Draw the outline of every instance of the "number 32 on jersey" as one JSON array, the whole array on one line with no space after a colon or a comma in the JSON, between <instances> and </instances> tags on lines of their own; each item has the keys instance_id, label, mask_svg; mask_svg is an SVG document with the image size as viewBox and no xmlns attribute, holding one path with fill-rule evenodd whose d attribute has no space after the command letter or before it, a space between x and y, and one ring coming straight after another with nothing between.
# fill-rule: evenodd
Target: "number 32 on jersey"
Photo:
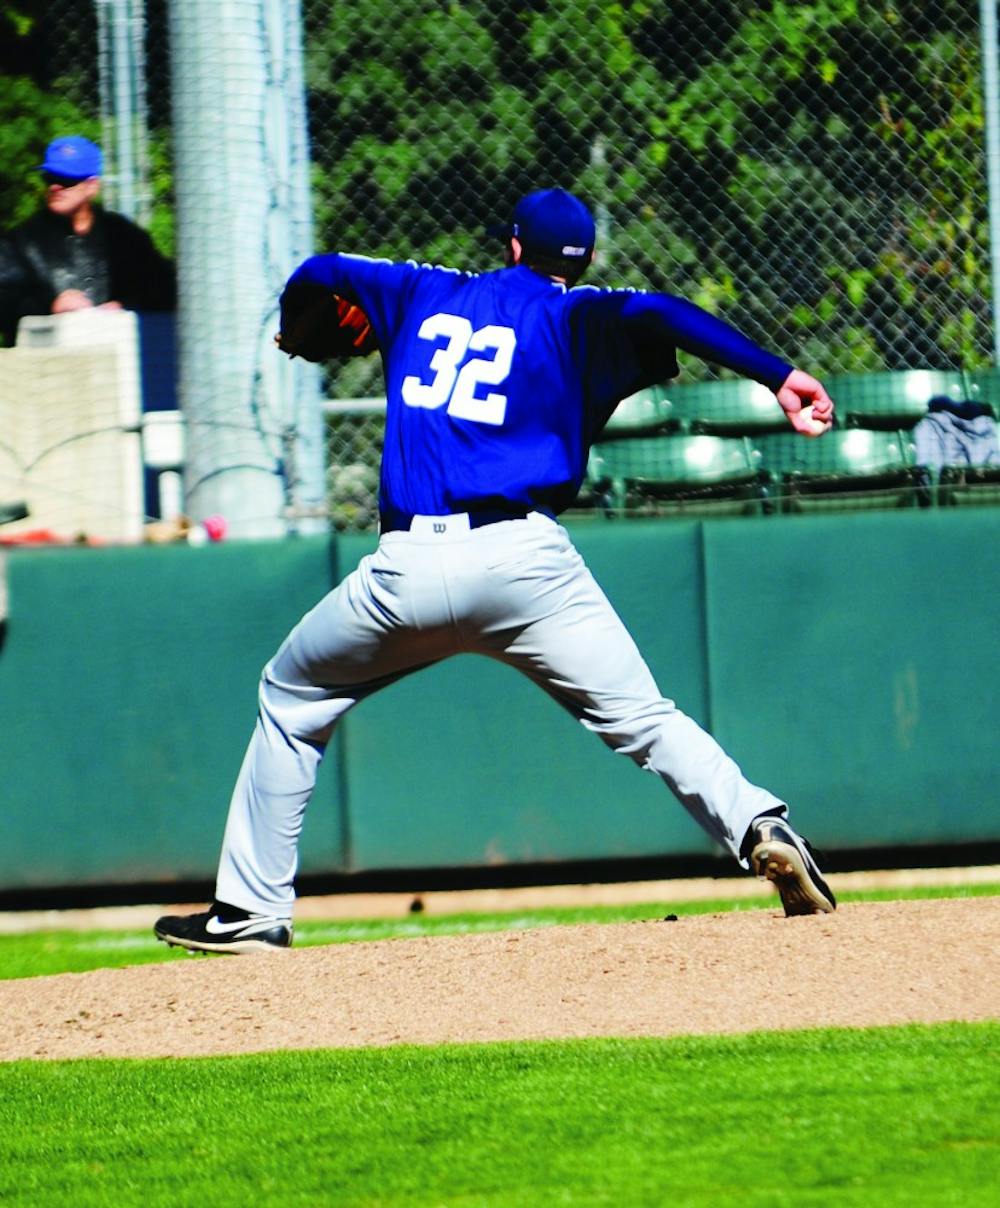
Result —
<instances>
[{"instance_id":1,"label":"number 32 on jersey","mask_svg":"<svg viewBox=\"0 0 1000 1208\"><path fill-rule=\"evenodd\" d=\"M431 342L445 338L448 342L435 350L428 363L433 376L428 383L415 375L408 375L402 382L402 399L408 406L435 409L447 404L447 413L457 418L499 426L504 422L507 403L506 394L493 391L477 398L477 387L501 385L509 374L516 345L515 330L505 326L489 325L475 330L465 317L438 312L424 320L418 331L418 338Z\"/></svg>"}]
</instances>

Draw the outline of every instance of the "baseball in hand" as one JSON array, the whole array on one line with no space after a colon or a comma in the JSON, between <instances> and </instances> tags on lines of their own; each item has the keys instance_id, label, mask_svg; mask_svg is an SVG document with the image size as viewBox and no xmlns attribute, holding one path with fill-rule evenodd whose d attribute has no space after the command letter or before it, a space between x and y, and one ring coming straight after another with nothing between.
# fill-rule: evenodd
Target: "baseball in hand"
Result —
<instances>
[{"instance_id":1,"label":"baseball in hand","mask_svg":"<svg viewBox=\"0 0 1000 1208\"><path fill-rule=\"evenodd\" d=\"M813 407L809 405L804 407L798 412L789 417L797 431L807 436L815 437L823 435L830 427L829 421L820 420L813 417Z\"/></svg>"}]
</instances>

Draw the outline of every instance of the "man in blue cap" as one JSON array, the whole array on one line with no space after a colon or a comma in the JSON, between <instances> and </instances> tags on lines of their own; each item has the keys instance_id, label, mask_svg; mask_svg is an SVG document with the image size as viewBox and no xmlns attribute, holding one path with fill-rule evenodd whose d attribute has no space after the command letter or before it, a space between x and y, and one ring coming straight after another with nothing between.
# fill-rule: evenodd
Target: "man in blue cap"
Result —
<instances>
[{"instance_id":1,"label":"man in blue cap","mask_svg":"<svg viewBox=\"0 0 1000 1208\"><path fill-rule=\"evenodd\" d=\"M833 404L820 382L688 301L667 294L573 286L594 258L596 227L585 203L561 189L545 189L521 198L510 221L488 231L504 241L505 268L478 275L449 268L339 253L310 257L291 276L282 299L282 336L295 328L291 296L302 287L336 295L365 313L383 356L387 402L379 498L381 530L378 548L295 627L262 674L257 725L232 797L213 903L204 913L160 918L153 930L166 943L197 950L241 953L287 947L291 942L297 841L321 760L337 724L356 704L412 673L458 653L475 653L503 662L526 675L608 746L659 778L702 827L743 866L774 882L788 915L830 913L836 904L807 843L791 828L783 799L751 783L715 740L663 695L626 628L556 518L573 503L585 474L588 450L623 397L676 375L678 350L717 363L770 387L794 430L816 437L832 425Z\"/></svg>"},{"instance_id":2,"label":"man in blue cap","mask_svg":"<svg viewBox=\"0 0 1000 1208\"><path fill-rule=\"evenodd\" d=\"M24 315L58 313L94 307L123 308L140 311L173 310L177 298L174 265L157 250L147 232L122 215L107 211L97 202L102 176L102 150L93 142L76 134L55 139L49 144L39 168L45 186L44 207L0 240L0 332L8 344L14 341L18 323Z\"/></svg>"}]
</instances>

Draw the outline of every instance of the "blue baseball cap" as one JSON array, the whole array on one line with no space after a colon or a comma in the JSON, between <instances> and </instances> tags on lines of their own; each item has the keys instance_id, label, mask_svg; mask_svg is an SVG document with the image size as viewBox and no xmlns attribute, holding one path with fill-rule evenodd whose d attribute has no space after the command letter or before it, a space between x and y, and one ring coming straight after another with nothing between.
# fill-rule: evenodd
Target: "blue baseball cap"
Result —
<instances>
[{"instance_id":1,"label":"blue baseball cap","mask_svg":"<svg viewBox=\"0 0 1000 1208\"><path fill-rule=\"evenodd\" d=\"M596 241L596 230L594 220L587 206L575 196L558 187L534 192L522 197L515 206L511 222L493 225L487 228L487 235L502 238L516 237L526 249L558 258L583 259L590 257Z\"/></svg>"},{"instance_id":2,"label":"blue baseball cap","mask_svg":"<svg viewBox=\"0 0 1000 1208\"><path fill-rule=\"evenodd\" d=\"M39 167L40 171L60 176L82 180L102 175L102 153L100 147L82 136L72 135L55 139L47 147L43 163Z\"/></svg>"}]
</instances>

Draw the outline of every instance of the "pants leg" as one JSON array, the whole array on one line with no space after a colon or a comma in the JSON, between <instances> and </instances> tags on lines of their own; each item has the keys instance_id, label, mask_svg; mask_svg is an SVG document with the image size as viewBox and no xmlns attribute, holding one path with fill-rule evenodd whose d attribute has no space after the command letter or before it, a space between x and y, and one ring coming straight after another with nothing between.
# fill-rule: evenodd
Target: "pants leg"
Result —
<instances>
[{"instance_id":1,"label":"pants leg","mask_svg":"<svg viewBox=\"0 0 1000 1208\"><path fill-rule=\"evenodd\" d=\"M258 718L231 799L216 881L216 899L251 911L291 917L298 846L305 810L314 790L320 764L336 725L354 705L379 689L451 652L447 631L433 624L414 642L412 610L420 608L419 593L381 547L297 624L263 672L260 681Z\"/></svg>"},{"instance_id":2,"label":"pants leg","mask_svg":"<svg viewBox=\"0 0 1000 1208\"><path fill-rule=\"evenodd\" d=\"M749 782L716 740L661 693L630 634L564 533L562 545L549 548L546 572L536 577L521 575L508 589L521 595L518 610L526 622L514 628L501 627L491 636L489 653L528 675L617 753L626 755L642 768L657 775L706 832L745 866L739 848L752 820L764 812L786 813L785 805L771 793Z\"/></svg>"}]
</instances>

